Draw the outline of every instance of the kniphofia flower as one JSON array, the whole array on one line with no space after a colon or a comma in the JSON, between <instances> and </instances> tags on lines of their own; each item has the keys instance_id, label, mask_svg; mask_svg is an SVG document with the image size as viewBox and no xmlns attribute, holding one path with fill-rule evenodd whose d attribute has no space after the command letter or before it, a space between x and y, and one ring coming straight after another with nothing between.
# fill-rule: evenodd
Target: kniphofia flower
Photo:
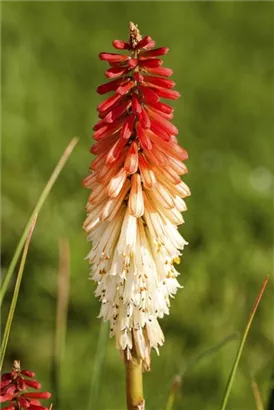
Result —
<instances>
[{"instance_id":1,"label":"kniphofia flower","mask_svg":"<svg viewBox=\"0 0 274 410\"><path fill-rule=\"evenodd\" d=\"M47 392L30 392L29 389L41 389L41 384L37 380L33 379L35 377L35 373L29 370L21 370L19 361L15 360L13 364L12 371L9 373L5 373L1 375L1 385L0 402L5 403L5 407L0 407L4 410L21 410L25 409L32 410L48 410L48 408L41 405L40 399L47 399L51 397L51 393Z\"/></svg>"},{"instance_id":2,"label":"kniphofia flower","mask_svg":"<svg viewBox=\"0 0 274 410\"><path fill-rule=\"evenodd\" d=\"M109 68L105 71L105 76L112 80L96 88L99 94L112 94L97 106L99 120L93 129L95 142L90 151L96 156L90 164L90 173L84 180L84 186L92 190L86 206L87 216L83 226L92 245L88 258L92 265L91 277L97 284L96 294L102 303L99 317L110 321L110 335L115 336L117 348L125 352L127 360L131 360L133 354L142 361L145 369L150 367L150 348L158 349L164 342L164 336L157 319L169 314L170 300L180 286L177 280L178 272L173 265L180 262L181 252L186 243L178 231L178 226L184 222L181 212L186 210L184 198L191 194L180 176L186 173L187 169L183 161L187 159L187 152L179 145L177 140L178 130L170 121L173 117L173 108L166 103L162 102L161 98L175 100L181 95L173 89L175 83L170 78L173 70L163 67L161 57L169 52L166 47L155 48L155 42L148 36L142 38L136 25L130 22L130 37L128 42L117 40L113 41L114 47L123 53L100 53L99 58L109 64Z\"/></svg>"}]
</instances>

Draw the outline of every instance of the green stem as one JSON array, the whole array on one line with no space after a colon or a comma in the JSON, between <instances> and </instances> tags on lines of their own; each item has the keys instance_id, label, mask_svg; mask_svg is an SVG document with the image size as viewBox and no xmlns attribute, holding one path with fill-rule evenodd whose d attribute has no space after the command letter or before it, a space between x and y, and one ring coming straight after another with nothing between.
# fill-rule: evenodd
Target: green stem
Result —
<instances>
[{"instance_id":1,"label":"green stem","mask_svg":"<svg viewBox=\"0 0 274 410\"><path fill-rule=\"evenodd\" d=\"M16 249L11 262L8 269L1 286L0 295L0 306L1 306L14 270L19 258L25 242L33 220L34 215L38 214L42 207L51 189L59 175L66 162L73 150L78 141L78 138L73 138L65 150L54 170L44 189L41 194L33 211L30 217Z\"/></svg>"},{"instance_id":2,"label":"green stem","mask_svg":"<svg viewBox=\"0 0 274 410\"><path fill-rule=\"evenodd\" d=\"M29 230L27 239L26 240L22 256L18 274L16 281L13 295L5 328L2 342L1 347L1 351L0 356L1 354L0 365L0 371L2 370L5 354L8 342L10 332L14 314L17 302L18 297L25 264L29 246L32 234L36 223L37 213L31 222L31 226Z\"/></svg>"},{"instance_id":3,"label":"green stem","mask_svg":"<svg viewBox=\"0 0 274 410\"><path fill-rule=\"evenodd\" d=\"M145 402L143 396L142 363L142 362L134 359L131 361L125 359L126 377L126 388L127 406L127 410L145 410Z\"/></svg>"},{"instance_id":4,"label":"green stem","mask_svg":"<svg viewBox=\"0 0 274 410\"><path fill-rule=\"evenodd\" d=\"M220 409L221 410L225 410L227 405L228 400L237 369L240 360L247 336L253 320L255 314L261 299L268 281L268 277L266 277L261 288L253 307L249 318L245 329L243 335L242 339L239 346L233 366L229 377L224 395Z\"/></svg>"}]
</instances>

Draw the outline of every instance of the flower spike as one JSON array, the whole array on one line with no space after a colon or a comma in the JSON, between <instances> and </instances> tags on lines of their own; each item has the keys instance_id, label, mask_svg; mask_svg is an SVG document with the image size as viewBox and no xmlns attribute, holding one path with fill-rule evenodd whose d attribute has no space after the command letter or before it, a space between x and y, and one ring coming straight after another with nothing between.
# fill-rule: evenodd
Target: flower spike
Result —
<instances>
[{"instance_id":1,"label":"flower spike","mask_svg":"<svg viewBox=\"0 0 274 410\"><path fill-rule=\"evenodd\" d=\"M181 236L178 230L178 225L184 222L181 213L187 209L183 198L191 194L188 188L179 177L188 171L183 161L187 158L187 152L179 146L177 136L179 131L170 121L173 117L173 108L165 102L159 101L163 98L174 100L181 96L172 88L176 85L169 77L173 74L171 69L162 67L163 62L161 56L167 55L168 47L155 48L155 42L148 36L142 37L135 23L130 23L130 35L128 41L114 40L112 46L123 53L100 53L99 58L109 64L110 68L105 71L106 77L113 80L96 88L99 94L112 93L109 97L98 105L99 121L93 128L95 143L90 151L97 156L91 165L91 173L84 181L84 186L92 190L87 205L87 217L83 226L94 246L87 257L92 265L91 278L98 284L95 294L102 302L99 316L110 323L110 335L115 336L117 348L125 353L126 361L136 359L142 361L144 370L149 370L151 348L157 349L164 343L164 336L157 319L169 313L170 301L180 286L177 280L178 273L174 266L180 261L181 251L187 243Z\"/></svg>"}]
</instances>

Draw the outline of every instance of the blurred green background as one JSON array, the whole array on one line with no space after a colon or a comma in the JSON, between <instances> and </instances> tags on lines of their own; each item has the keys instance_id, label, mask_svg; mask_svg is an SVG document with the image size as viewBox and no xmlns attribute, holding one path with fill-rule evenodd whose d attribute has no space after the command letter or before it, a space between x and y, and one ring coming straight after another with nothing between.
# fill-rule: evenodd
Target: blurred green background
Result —
<instances>
[{"instance_id":1,"label":"blurred green background","mask_svg":"<svg viewBox=\"0 0 274 410\"><path fill-rule=\"evenodd\" d=\"M174 69L174 79L182 98L175 102L175 124L179 129L181 142L189 153L189 173L184 179L192 190L182 232L189 243L180 266L183 287L172 304L171 315L160 321L167 339L159 357L153 352L152 372L145 375L145 394L148 410L164 409L173 378L188 361L243 328L264 277L272 272L273 212L271 195L273 191L273 146L271 142L273 133L273 2L122 2L2 2L2 266L5 273L25 224L44 185L63 150L73 136L79 136L80 140L42 210L33 236L5 362L5 370L9 368L13 359L20 359L23 366L35 371L44 388L55 393L51 373L56 304L56 286L58 267L58 243L61 238L68 238L71 255L71 287L65 360L62 367L61 394L58 410L87 409L91 378L100 326L98 318L99 304L94 295L94 285L88 281L89 267L84 258L90 249L81 227L88 193L81 184L91 162L92 127L96 121L96 107L101 100L94 89L105 81L103 73L107 66L96 57L100 51L112 51L112 39L127 39L129 20L137 22L143 35L149 34L160 46L168 46L171 50L165 58L165 66ZM256 408L249 375L254 374L265 404L269 395L271 374L273 370L273 282L271 278L253 324L236 378L228 408L235 410L251 410ZM204 358L186 372L173 409L209 410L218 408L239 342L233 339L214 354ZM99 399L92 409L109 410L124 410L124 370L113 340L109 340L100 384ZM2 326L5 322L13 288L11 285L2 312Z\"/></svg>"}]
</instances>

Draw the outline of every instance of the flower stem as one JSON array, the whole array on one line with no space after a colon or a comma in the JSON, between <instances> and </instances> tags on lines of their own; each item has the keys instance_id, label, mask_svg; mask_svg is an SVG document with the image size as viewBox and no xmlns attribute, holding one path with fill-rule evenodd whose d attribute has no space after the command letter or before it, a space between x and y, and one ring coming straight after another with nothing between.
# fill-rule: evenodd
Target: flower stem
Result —
<instances>
[{"instance_id":1,"label":"flower stem","mask_svg":"<svg viewBox=\"0 0 274 410\"><path fill-rule=\"evenodd\" d=\"M131 361L125 359L126 377L126 388L127 406L127 410L145 410L145 402L143 396L143 391L142 362L135 359Z\"/></svg>"}]
</instances>

